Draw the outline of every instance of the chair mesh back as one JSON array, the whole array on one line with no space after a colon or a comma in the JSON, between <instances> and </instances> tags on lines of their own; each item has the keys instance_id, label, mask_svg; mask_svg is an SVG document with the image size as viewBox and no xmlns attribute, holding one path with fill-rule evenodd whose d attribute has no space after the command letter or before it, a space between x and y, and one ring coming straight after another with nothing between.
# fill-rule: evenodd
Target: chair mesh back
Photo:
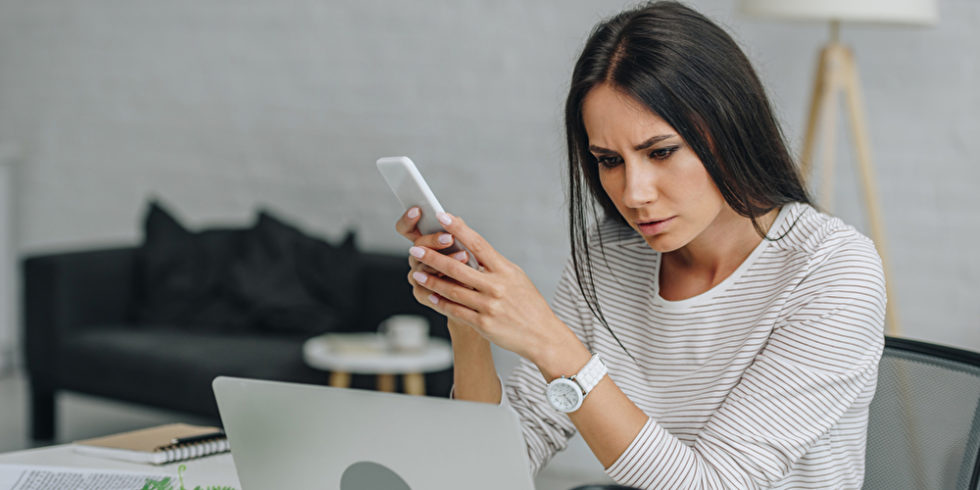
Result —
<instances>
[{"instance_id":1,"label":"chair mesh back","mask_svg":"<svg viewBox=\"0 0 980 490\"><path fill-rule=\"evenodd\" d=\"M877 389L870 408L865 484L866 489L962 489L975 488L975 472L978 456L980 413L980 356L962 351L902 340L889 339L880 363Z\"/></svg>"}]
</instances>

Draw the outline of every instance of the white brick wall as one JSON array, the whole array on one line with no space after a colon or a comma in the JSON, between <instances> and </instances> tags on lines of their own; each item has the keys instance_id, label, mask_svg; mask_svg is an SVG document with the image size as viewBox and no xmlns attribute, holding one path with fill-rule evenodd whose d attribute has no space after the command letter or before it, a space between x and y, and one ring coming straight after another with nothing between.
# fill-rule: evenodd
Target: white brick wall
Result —
<instances>
[{"instance_id":1,"label":"white brick wall","mask_svg":"<svg viewBox=\"0 0 980 490\"><path fill-rule=\"evenodd\" d=\"M16 327L18 323L16 303L17 293L20 288L16 281L17 273L16 254L14 248L13 231L15 227L14 220L16 214L15 183L17 179L17 166L19 159L18 150L10 144L0 141L0 377L8 373L12 367L20 364L19 353L16 347L20 342L20 331Z\"/></svg>"},{"instance_id":2,"label":"white brick wall","mask_svg":"<svg viewBox=\"0 0 980 490\"><path fill-rule=\"evenodd\" d=\"M145 198L159 194L191 225L219 222L247 223L258 205L267 205L317 233L336 238L348 227L357 227L363 247L400 251L407 245L391 229L398 207L372 165L377 156L407 153L417 161L444 204L486 235L506 255L524 267L546 295L550 295L567 249L561 183L564 153L560 111L572 62L594 22L632 2L583 0L426 2L342 1L184 0L171 2L92 0L87 2L0 0L0 140L14 141L24 150L25 166L17 186L24 199L15 238L21 252L136 241ZM856 50L865 91L874 156L894 267L895 301L908 335L979 350L980 258L973 252L980 232L976 183L980 178L980 33L980 4L974 0L943 0L939 26L924 28L844 25L841 38ZM756 62L794 145L798 147L817 49L828 36L825 24L751 20L735 12L735 1L703 0L691 2L729 27ZM863 228L851 156L842 152L838 214Z\"/></svg>"}]
</instances>

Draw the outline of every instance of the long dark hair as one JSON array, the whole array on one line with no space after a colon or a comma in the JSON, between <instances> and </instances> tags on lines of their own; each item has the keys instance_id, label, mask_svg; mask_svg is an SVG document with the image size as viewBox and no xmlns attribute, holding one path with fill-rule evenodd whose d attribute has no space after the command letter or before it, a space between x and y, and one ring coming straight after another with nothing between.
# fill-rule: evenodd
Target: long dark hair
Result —
<instances>
[{"instance_id":1,"label":"long dark hair","mask_svg":"<svg viewBox=\"0 0 980 490\"><path fill-rule=\"evenodd\" d=\"M621 13L597 25L588 40L574 68L565 109L565 119L568 154L568 196L572 257L578 285L590 308L600 321L609 329L598 303L592 272L592 259L589 249L589 226L599 222L597 206L604 212L603 218L628 226L600 185L596 158L588 151L589 143L582 116L584 98L595 87L606 82L634 99L669 123L697 155L728 205L740 215L750 218L761 236L768 238L756 219L777 207L793 202L811 203L772 110L763 87L746 56L724 30L696 11L676 2L653 2Z\"/></svg>"}]
</instances>

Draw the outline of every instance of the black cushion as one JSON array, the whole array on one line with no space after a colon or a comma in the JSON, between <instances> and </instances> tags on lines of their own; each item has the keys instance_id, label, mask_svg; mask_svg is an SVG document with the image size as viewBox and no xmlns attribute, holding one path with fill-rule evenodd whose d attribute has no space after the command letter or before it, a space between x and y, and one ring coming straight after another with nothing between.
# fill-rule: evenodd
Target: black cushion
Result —
<instances>
[{"instance_id":1,"label":"black cushion","mask_svg":"<svg viewBox=\"0 0 980 490\"><path fill-rule=\"evenodd\" d=\"M187 229L157 201L151 201L145 220L145 240L139 251L137 262L137 321L143 325L184 325L187 330L219 332L240 331L251 332L268 331L314 334L337 330L354 321L358 298L358 256L353 233L349 233L341 245L335 246L305 233L267 211L261 211L254 226L240 229L216 228L195 232Z\"/></svg>"},{"instance_id":2,"label":"black cushion","mask_svg":"<svg viewBox=\"0 0 980 490\"><path fill-rule=\"evenodd\" d=\"M135 308L137 320L144 324L180 324L218 331L236 330L247 326L246 312L227 288L227 275L245 236L245 229L213 229L195 233L186 229L158 201L151 201L144 222L145 239L138 253L137 268L138 303Z\"/></svg>"},{"instance_id":3,"label":"black cushion","mask_svg":"<svg viewBox=\"0 0 980 490\"><path fill-rule=\"evenodd\" d=\"M253 229L249 230L248 237L242 245L240 258L233 263L229 280L232 291L248 307L250 323L261 330L304 333L319 333L341 329L354 320L357 306L359 254L355 246L354 234L350 231L342 244L335 246L310 236L266 211L262 211Z\"/></svg>"}]
</instances>

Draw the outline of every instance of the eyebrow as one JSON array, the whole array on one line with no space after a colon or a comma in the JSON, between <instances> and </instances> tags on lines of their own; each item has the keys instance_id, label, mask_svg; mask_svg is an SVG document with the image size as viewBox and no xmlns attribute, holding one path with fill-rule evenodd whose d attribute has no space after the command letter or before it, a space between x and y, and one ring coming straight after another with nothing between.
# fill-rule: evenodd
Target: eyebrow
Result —
<instances>
[{"instance_id":1,"label":"eyebrow","mask_svg":"<svg viewBox=\"0 0 980 490\"><path fill-rule=\"evenodd\" d=\"M666 134L654 136L635 146L633 150L638 151L645 150L662 141L676 136L676 134ZM615 151L594 145L590 145L589 150L595 153L616 153Z\"/></svg>"}]
</instances>

